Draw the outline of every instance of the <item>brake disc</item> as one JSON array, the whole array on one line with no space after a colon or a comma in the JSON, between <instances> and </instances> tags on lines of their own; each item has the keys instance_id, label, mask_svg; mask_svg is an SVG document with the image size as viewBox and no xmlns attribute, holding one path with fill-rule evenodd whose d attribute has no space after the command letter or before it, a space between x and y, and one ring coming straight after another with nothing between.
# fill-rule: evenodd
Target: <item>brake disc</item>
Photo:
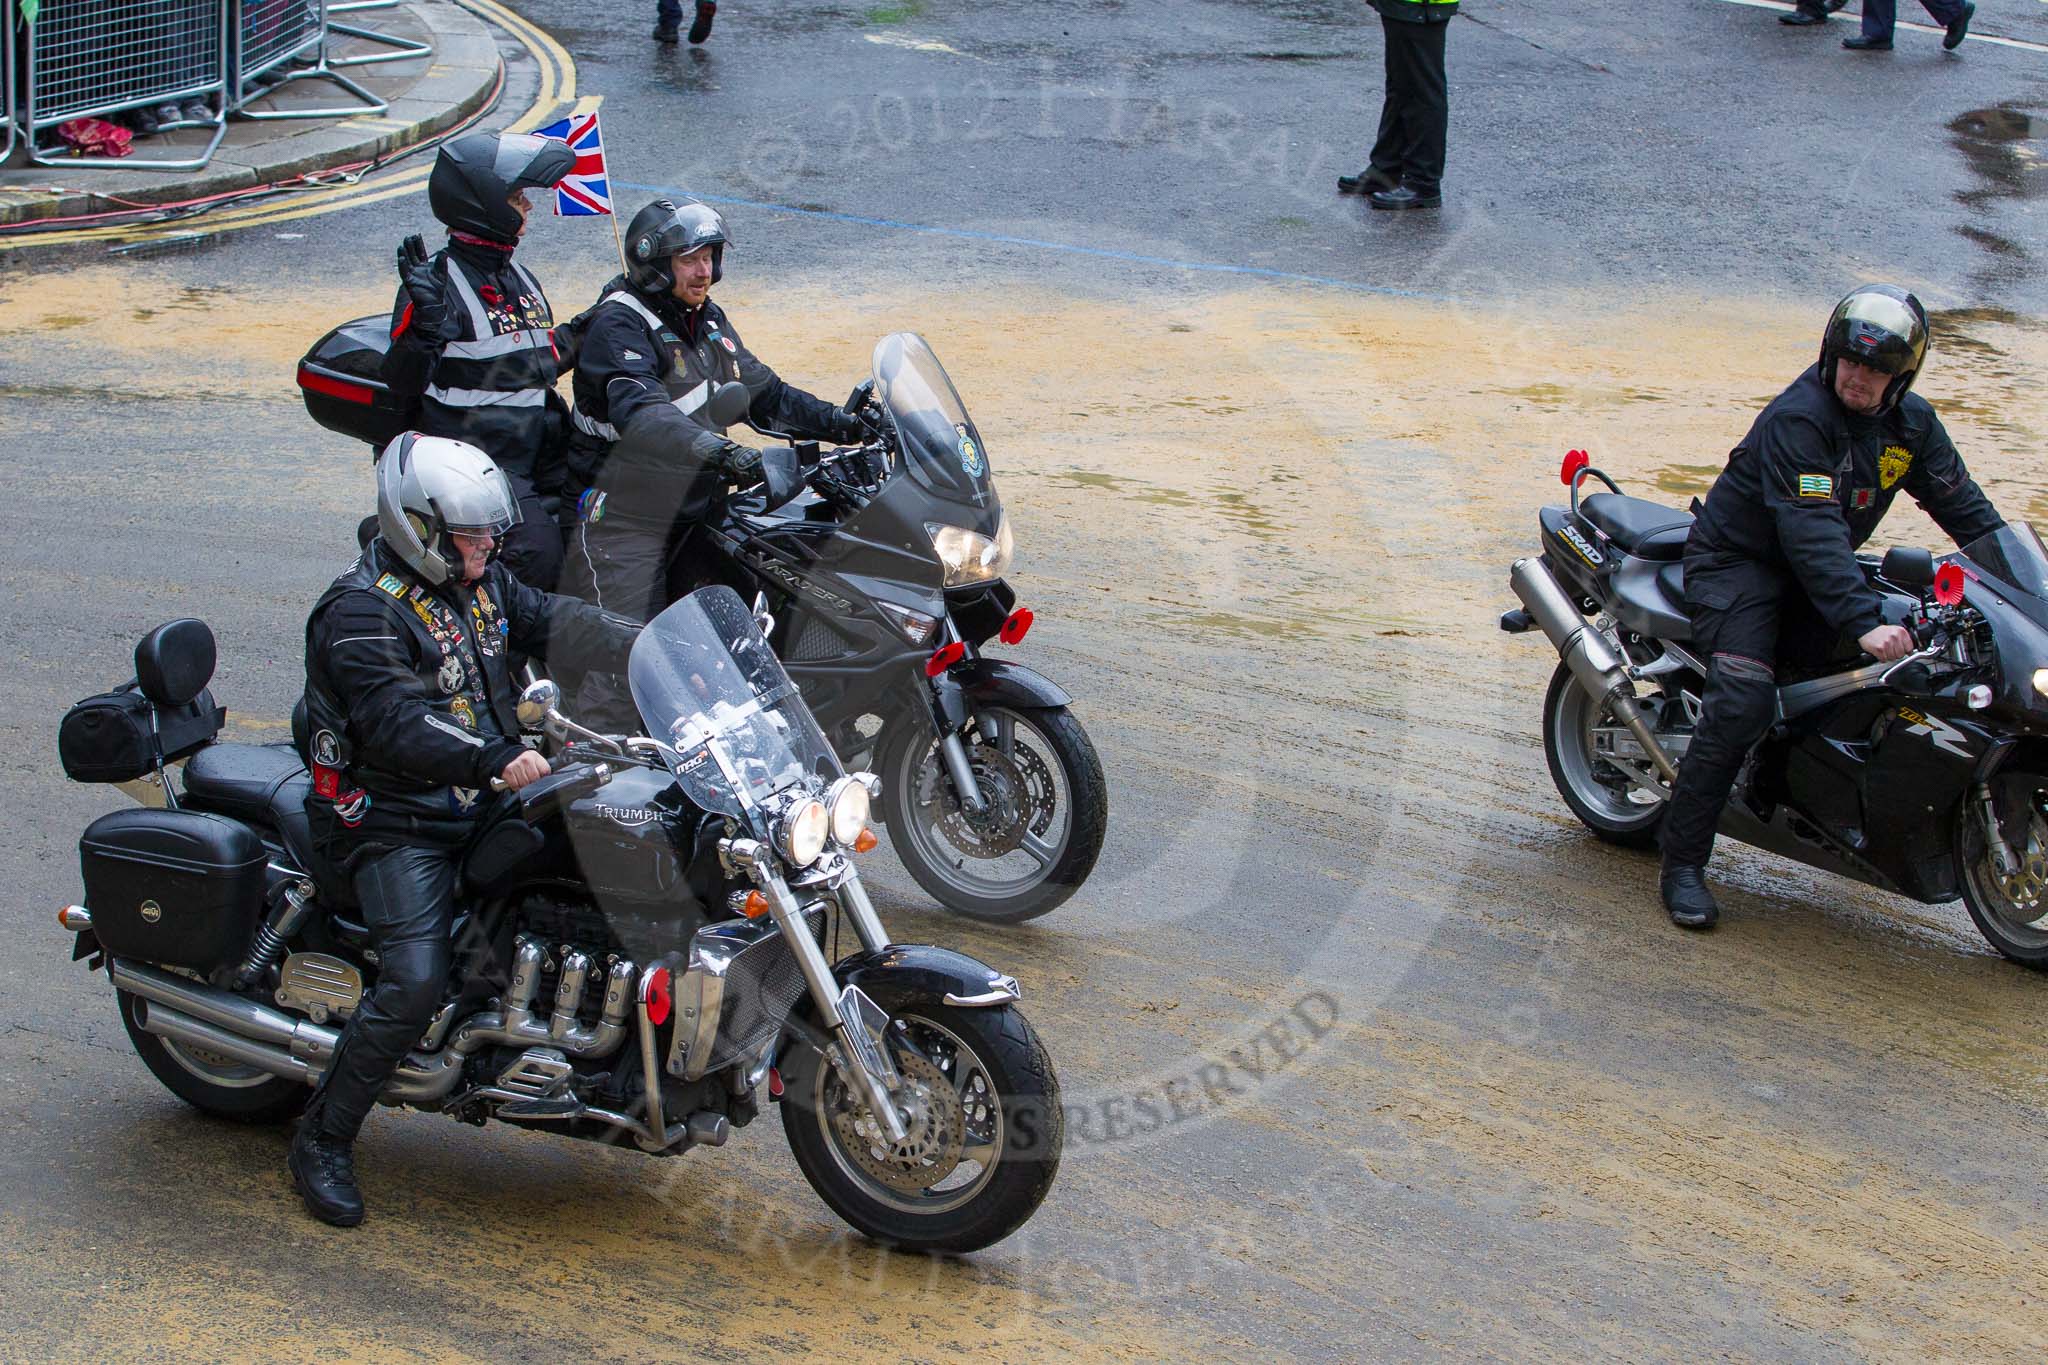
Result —
<instances>
[{"instance_id":1,"label":"brake disc","mask_svg":"<svg viewBox=\"0 0 2048 1365\"><path fill-rule=\"evenodd\" d=\"M942 1071L922 1054L897 1049L894 1058L905 1087L895 1095L907 1131L902 1143L890 1144L869 1112L842 1092L832 1110L832 1126L841 1148L865 1174L890 1189L903 1194L919 1194L948 1177L959 1166L965 1144L964 1113L958 1096Z\"/></svg>"},{"instance_id":2,"label":"brake disc","mask_svg":"<svg viewBox=\"0 0 2048 1365\"><path fill-rule=\"evenodd\" d=\"M970 813L935 779L928 787L922 811L956 848L970 856L993 859L1017 850L1027 832L1043 834L1051 820L1053 776L1043 759L1028 746L1018 746L1011 755L978 742L969 753L969 762L986 806L981 814Z\"/></svg>"},{"instance_id":3,"label":"brake disc","mask_svg":"<svg viewBox=\"0 0 2048 1365\"><path fill-rule=\"evenodd\" d=\"M2043 818L2037 813L2031 815L2028 823L2026 845L2017 855L2019 868L2010 876L1998 874L1993 864L1992 871L2001 892L2012 905L2029 909L2037 908L2048 891L2048 839L2044 839ZM1987 851L1986 864L1991 861Z\"/></svg>"}]
</instances>

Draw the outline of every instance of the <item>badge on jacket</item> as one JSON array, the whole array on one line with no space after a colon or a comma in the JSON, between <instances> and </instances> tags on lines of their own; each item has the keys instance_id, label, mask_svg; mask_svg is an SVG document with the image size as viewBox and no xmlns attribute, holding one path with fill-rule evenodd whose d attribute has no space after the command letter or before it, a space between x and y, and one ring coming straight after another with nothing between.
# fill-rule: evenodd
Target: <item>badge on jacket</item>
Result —
<instances>
[{"instance_id":1,"label":"badge on jacket","mask_svg":"<svg viewBox=\"0 0 2048 1365\"><path fill-rule=\"evenodd\" d=\"M1831 476L1816 474L1803 474L1798 477L1797 494L1801 498L1832 499L1834 494L1834 483Z\"/></svg>"},{"instance_id":2,"label":"badge on jacket","mask_svg":"<svg viewBox=\"0 0 2048 1365\"><path fill-rule=\"evenodd\" d=\"M460 660L451 654L447 654L444 658L438 673L438 683L443 693L452 695L460 692L464 679L464 670Z\"/></svg>"},{"instance_id":3,"label":"badge on jacket","mask_svg":"<svg viewBox=\"0 0 2048 1365\"><path fill-rule=\"evenodd\" d=\"M1898 445L1887 445L1881 453L1878 464L1880 484L1883 489L1890 490L1900 482L1910 469L1913 456L1908 448Z\"/></svg>"}]
</instances>

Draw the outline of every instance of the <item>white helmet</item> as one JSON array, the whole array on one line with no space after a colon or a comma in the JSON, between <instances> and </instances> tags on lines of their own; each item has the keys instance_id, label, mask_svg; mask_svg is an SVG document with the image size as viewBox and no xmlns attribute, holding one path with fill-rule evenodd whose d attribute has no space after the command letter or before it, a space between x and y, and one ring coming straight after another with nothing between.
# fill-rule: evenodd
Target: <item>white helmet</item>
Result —
<instances>
[{"instance_id":1,"label":"white helmet","mask_svg":"<svg viewBox=\"0 0 2048 1365\"><path fill-rule=\"evenodd\" d=\"M500 537L521 520L520 508L503 473L483 451L462 441L403 432L388 445L377 462L379 531L387 547L427 585L437 587L449 582L460 559L447 539L448 533Z\"/></svg>"}]
</instances>

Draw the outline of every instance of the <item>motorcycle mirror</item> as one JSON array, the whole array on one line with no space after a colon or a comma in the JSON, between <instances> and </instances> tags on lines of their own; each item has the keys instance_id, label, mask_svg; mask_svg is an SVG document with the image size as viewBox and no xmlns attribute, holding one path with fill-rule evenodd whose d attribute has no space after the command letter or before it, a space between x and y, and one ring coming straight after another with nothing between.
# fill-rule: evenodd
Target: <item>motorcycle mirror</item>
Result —
<instances>
[{"instance_id":1,"label":"motorcycle mirror","mask_svg":"<svg viewBox=\"0 0 2048 1365\"><path fill-rule=\"evenodd\" d=\"M766 498L763 511L771 511L785 504L804 488L797 451L787 446L771 446L761 449L762 467Z\"/></svg>"},{"instance_id":2,"label":"motorcycle mirror","mask_svg":"<svg viewBox=\"0 0 2048 1365\"><path fill-rule=\"evenodd\" d=\"M551 679L537 678L523 690L515 706L515 712L520 725L525 728L538 728L560 702L560 688Z\"/></svg>"},{"instance_id":3,"label":"motorcycle mirror","mask_svg":"<svg viewBox=\"0 0 2048 1365\"><path fill-rule=\"evenodd\" d=\"M1880 576L1897 586L1918 594L1927 589L1936 580L1932 553L1924 548L1895 546L1888 549L1881 562L1879 570Z\"/></svg>"},{"instance_id":4,"label":"motorcycle mirror","mask_svg":"<svg viewBox=\"0 0 2048 1365\"><path fill-rule=\"evenodd\" d=\"M705 411L711 423L720 428L730 427L745 420L751 406L751 395L746 385L737 381L731 381L715 387L706 404Z\"/></svg>"}]
</instances>

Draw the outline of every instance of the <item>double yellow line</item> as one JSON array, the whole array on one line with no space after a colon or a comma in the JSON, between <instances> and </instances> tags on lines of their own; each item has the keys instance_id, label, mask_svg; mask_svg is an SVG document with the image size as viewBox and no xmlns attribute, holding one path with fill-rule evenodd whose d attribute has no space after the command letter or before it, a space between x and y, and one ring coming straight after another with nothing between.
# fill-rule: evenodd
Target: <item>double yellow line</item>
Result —
<instances>
[{"instance_id":1,"label":"double yellow line","mask_svg":"<svg viewBox=\"0 0 2048 1365\"><path fill-rule=\"evenodd\" d=\"M302 219L413 194L424 188L431 170L431 160L424 160L333 188L308 189L282 201L265 201L238 209L220 209L184 221L99 227L0 237L0 251L101 241L124 243L209 235L256 226ZM573 58L554 38L496 0L457 0L463 7L512 34L535 58L540 70L540 83L533 102L504 131L524 132L548 122L558 106L576 99L576 73Z\"/></svg>"}]
</instances>

